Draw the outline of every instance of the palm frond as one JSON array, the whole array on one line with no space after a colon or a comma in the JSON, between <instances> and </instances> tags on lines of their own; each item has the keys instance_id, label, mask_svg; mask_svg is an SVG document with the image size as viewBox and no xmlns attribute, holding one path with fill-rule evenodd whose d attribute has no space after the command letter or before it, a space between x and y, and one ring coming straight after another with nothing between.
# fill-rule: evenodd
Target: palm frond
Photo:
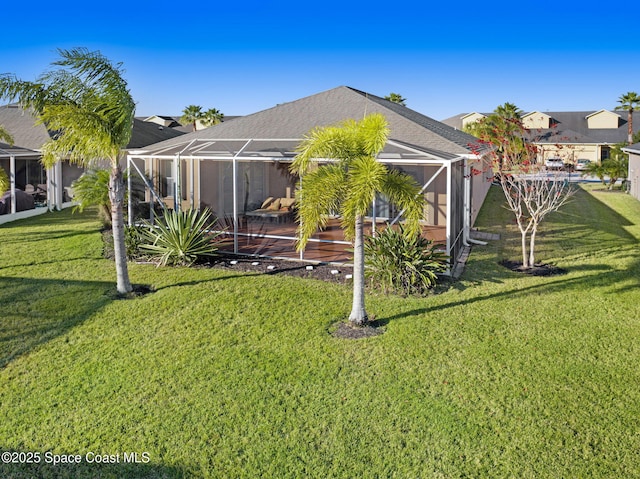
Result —
<instances>
[{"instance_id":1,"label":"palm frond","mask_svg":"<svg viewBox=\"0 0 640 479\"><path fill-rule=\"evenodd\" d=\"M0 167L0 195L1 195L6 191L9 189L10 183L7 175L4 169L5 168Z\"/></svg>"},{"instance_id":2,"label":"palm frond","mask_svg":"<svg viewBox=\"0 0 640 479\"><path fill-rule=\"evenodd\" d=\"M346 189L346 171L337 164L329 164L310 172L302 178L303 189L298 190L296 198L297 208L297 216L299 221L297 251L303 250L308 241L317 230L325 228L331 214L339 211Z\"/></svg>"},{"instance_id":3,"label":"palm frond","mask_svg":"<svg viewBox=\"0 0 640 479\"><path fill-rule=\"evenodd\" d=\"M413 177L397 170L390 170L383 180L381 191L388 197L390 201L404 211L404 231L410 235L417 235L420 231L420 222L423 218L424 212L424 196L420 194L420 187Z\"/></svg>"},{"instance_id":4,"label":"palm frond","mask_svg":"<svg viewBox=\"0 0 640 479\"><path fill-rule=\"evenodd\" d=\"M0 127L0 141L1 141L5 142L11 146L12 146L14 141L12 136L1 124Z\"/></svg>"}]
</instances>

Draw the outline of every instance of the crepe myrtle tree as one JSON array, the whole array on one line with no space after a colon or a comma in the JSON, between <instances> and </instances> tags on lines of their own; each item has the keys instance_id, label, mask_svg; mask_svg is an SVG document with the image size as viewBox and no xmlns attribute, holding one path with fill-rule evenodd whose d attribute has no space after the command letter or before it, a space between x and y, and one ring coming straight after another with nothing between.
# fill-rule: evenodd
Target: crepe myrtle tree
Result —
<instances>
[{"instance_id":1,"label":"crepe myrtle tree","mask_svg":"<svg viewBox=\"0 0 640 479\"><path fill-rule=\"evenodd\" d=\"M564 172L546 172L543 165L537 161L541 151L533 144L532 132L525 129L519 117L504 118L497 115L488 117L491 128L477 128L473 130L479 139L472 147L478 155L482 155L493 170L495 179L499 182L505 196L507 207L513 213L521 235L522 268L526 270L535 266L535 244L538 228L548 214L559 210L575 193Z\"/></svg>"},{"instance_id":2,"label":"crepe myrtle tree","mask_svg":"<svg viewBox=\"0 0 640 479\"><path fill-rule=\"evenodd\" d=\"M42 146L42 163L49 168L63 158L73 163L86 167L97 161L108 161L110 165L109 189L117 282L117 290L121 295L132 291L127 264L124 231L123 206L125 195L123 172L120 163L124 153L123 149L130 141L135 110L135 104L123 78L121 64L113 64L99 52L92 52L84 48L74 48L69 50L59 49L60 59L53 63L54 69L44 73L33 82L21 80L12 75L3 75L0 79L0 96L15 99L24 107L34 109L37 121L58 134Z\"/></svg>"},{"instance_id":3,"label":"crepe myrtle tree","mask_svg":"<svg viewBox=\"0 0 640 479\"><path fill-rule=\"evenodd\" d=\"M302 251L311 237L319 229L326 227L330 214L339 213L346 239L354 241L353 302L349 320L353 325L365 326L369 319L365 307L364 288L365 284L364 269L364 219L377 193L383 193L395 204L405 211L404 231L409 235L418 235L420 231L419 221L422 217L424 197L419 194L419 186L412 177L396 170L391 170L375 159L386 144L389 132L386 118L380 114L370 114L359 121L346 120L336 125L315 128L308 133L297 148L297 153L290 170L301 178L297 192L298 237L297 250Z\"/></svg>"}]
</instances>

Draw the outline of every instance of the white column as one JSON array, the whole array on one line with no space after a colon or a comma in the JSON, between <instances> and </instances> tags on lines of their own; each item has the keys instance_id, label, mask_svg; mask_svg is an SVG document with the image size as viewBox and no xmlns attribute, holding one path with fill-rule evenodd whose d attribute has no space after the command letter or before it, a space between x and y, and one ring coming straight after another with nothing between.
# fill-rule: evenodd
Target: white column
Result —
<instances>
[{"instance_id":1,"label":"white column","mask_svg":"<svg viewBox=\"0 0 640 479\"><path fill-rule=\"evenodd\" d=\"M15 186L16 188L15 181L15 156L11 155L10 158L10 170L9 174L10 184L11 206L10 214L16 214L16 207Z\"/></svg>"}]
</instances>

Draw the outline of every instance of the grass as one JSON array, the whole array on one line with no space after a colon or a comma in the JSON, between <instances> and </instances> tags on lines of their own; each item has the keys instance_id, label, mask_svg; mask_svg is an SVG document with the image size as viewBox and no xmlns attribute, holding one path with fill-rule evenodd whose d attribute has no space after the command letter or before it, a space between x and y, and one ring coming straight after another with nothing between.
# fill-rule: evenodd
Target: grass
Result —
<instances>
[{"instance_id":1,"label":"grass","mask_svg":"<svg viewBox=\"0 0 640 479\"><path fill-rule=\"evenodd\" d=\"M462 279L445 292L425 298L368 296L368 310L387 328L384 335L356 341L335 339L327 331L350 311L350 291L343 286L298 278L235 274L228 271L131 265L132 282L154 285L156 293L129 300L114 300L115 274L112 262L102 259L99 225L90 215L61 212L0 226L0 450L83 455L81 465L0 465L0 478L52 477L375 478L441 478L640 477L640 287L640 204L627 195L591 190L581 190L574 201L545 224L538 243L538 259L569 269L567 275L545 278L522 276L496 264L502 258L518 259L519 234L501 204L500 191L492 191L478 221L484 230L502 234L502 240L474 248ZM117 464L88 464L83 456L88 452L121 456ZM148 452L149 463L124 464L124 452Z\"/></svg>"}]
</instances>

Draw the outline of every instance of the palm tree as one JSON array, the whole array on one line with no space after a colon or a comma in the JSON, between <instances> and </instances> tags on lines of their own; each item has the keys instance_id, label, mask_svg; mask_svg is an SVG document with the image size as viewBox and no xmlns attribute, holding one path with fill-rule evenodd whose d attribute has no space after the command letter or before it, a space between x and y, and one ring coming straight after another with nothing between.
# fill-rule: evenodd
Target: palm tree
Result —
<instances>
[{"instance_id":1,"label":"palm tree","mask_svg":"<svg viewBox=\"0 0 640 479\"><path fill-rule=\"evenodd\" d=\"M397 93L391 93L383 98L392 102L397 103L401 105L406 106L406 99L402 97L403 96Z\"/></svg>"},{"instance_id":2,"label":"palm tree","mask_svg":"<svg viewBox=\"0 0 640 479\"><path fill-rule=\"evenodd\" d=\"M111 210L117 283L117 290L121 295L132 291L126 259L123 212L125 190L120 162L123 157L123 150L130 141L135 110L135 103L122 76L121 64L113 64L99 52L91 52L82 47L69 50L58 50L61 59L52 64L59 68L44 73L35 82L21 81L12 76L0 77L0 96L17 99L22 106L33 108L39 122L46 124L48 129L59 133L42 146L42 163L49 168L65 157L71 162L85 167L98 160L107 160L110 164L109 195Z\"/></svg>"},{"instance_id":3,"label":"palm tree","mask_svg":"<svg viewBox=\"0 0 640 479\"><path fill-rule=\"evenodd\" d=\"M494 111L495 114L502 118L515 120L514 119L520 120L522 116L522 111L514 104L507 102L506 101L503 105L499 105Z\"/></svg>"},{"instance_id":4,"label":"palm tree","mask_svg":"<svg viewBox=\"0 0 640 479\"><path fill-rule=\"evenodd\" d=\"M211 108L202 114L201 119L201 123L205 126L210 126L218 124L222 122L224 118L224 114L215 108Z\"/></svg>"},{"instance_id":5,"label":"palm tree","mask_svg":"<svg viewBox=\"0 0 640 479\"><path fill-rule=\"evenodd\" d=\"M202 106L190 105L183 110L183 114L180 119L181 123L186 124L192 124L194 132L197 128L197 121L203 118Z\"/></svg>"},{"instance_id":6,"label":"palm tree","mask_svg":"<svg viewBox=\"0 0 640 479\"><path fill-rule=\"evenodd\" d=\"M348 120L333 126L319 127L310 131L298 147L296 156L290 169L301 178L297 194L298 214L299 223L297 249L301 251L318 228L323 229L327 224L329 215L338 212L341 216L346 238L354 242L354 277L353 304L349 319L352 324L362 326L369 322L364 300L364 218L377 193L383 193L394 203L405 211L406 224L404 229L408 235L419 235L424 199L419 193L419 186L411 176L389 169L375 159L385 146L389 131L385 117L380 114L371 114L360 121ZM319 161L332 160L320 166Z\"/></svg>"},{"instance_id":7,"label":"palm tree","mask_svg":"<svg viewBox=\"0 0 640 479\"><path fill-rule=\"evenodd\" d=\"M628 92L625 94L620 96L618 102L621 108L627 110L628 114L628 144L633 144L633 112L640 104L640 96L635 92Z\"/></svg>"}]
</instances>

